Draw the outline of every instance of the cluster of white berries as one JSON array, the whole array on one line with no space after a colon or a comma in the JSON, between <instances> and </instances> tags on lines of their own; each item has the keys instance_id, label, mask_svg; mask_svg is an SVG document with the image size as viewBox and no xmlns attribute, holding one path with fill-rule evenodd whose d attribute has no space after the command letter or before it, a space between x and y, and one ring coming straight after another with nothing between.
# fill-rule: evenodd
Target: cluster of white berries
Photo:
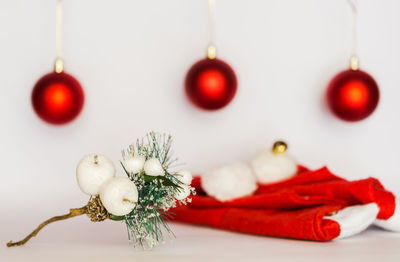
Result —
<instances>
[{"instance_id":1,"label":"cluster of white berries","mask_svg":"<svg viewBox=\"0 0 400 262\"><path fill-rule=\"evenodd\" d=\"M245 196L251 195L257 188L257 183L263 184L277 182L291 177L296 174L297 169L297 165L294 159L289 156L285 153L287 146L284 142L279 141L274 144L272 150L263 150L254 157L249 165L243 162L237 162L217 167L205 172L202 178L202 187L208 195L212 196L221 201L226 201Z\"/></svg>"},{"instance_id":2,"label":"cluster of white berries","mask_svg":"<svg viewBox=\"0 0 400 262\"><path fill-rule=\"evenodd\" d=\"M138 156L134 155L130 155L124 158L123 164L127 172L131 174L136 174L142 171L149 176L165 176L165 171L160 161L156 158L150 158L146 161L144 157L139 155ZM182 200L186 198L190 195L190 186L192 179L192 175L190 171L186 170L182 170L172 175L176 179L181 182L180 188L174 196L178 200Z\"/></svg>"},{"instance_id":3,"label":"cluster of white berries","mask_svg":"<svg viewBox=\"0 0 400 262\"><path fill-rule=\"evenodd\" d=\"M174 197L178 200L182 200L187 198L190 194L191 193L190 186L192 179L192 175L190 171L186 170L182 170L173 175L175 176L175 178L181 182L180 189L175 195Z\"/></svg>"},{"instance_id":4,"label":"cluster of white berries","mask_svg":"<svg viewBox=\"0 0 400 262\"><path fill-rule=\"evenodd\" d=\"M112 161L107 156L96 154L91 154L84 157L79 163L76 170L77 181L80 188L86 194L93 196L99 195L102 202L107 211L112 214L118 216L122 216L131 212L135 207L138 200L138 192L134 183L128 177L115 177L116 170Z\"/></svg>"},{"instance_id":5,"label":"cluster of white berries","mask_svg":"<svg viewBox=\"0 0 400 262\"><path fill-rule=\"evenodd\" d=\"M99 195L104 206L109 213L116 216L123 216L130 213L134 209L138 202L138 190L134 182L126 177L115 177L116 170L112 161L104 155L95 154L91 154L84 157L79 163L76 170L76 175L79 187L85 193L92 196ZM135 156L132 155L125 158L123 162L124 167L127 172L132 175L143 172L148 176L165 176L165 171L160 161L156 158L149 158L147 161L144 156L139 155ZM186 198L190 195L190 184L192 180L192 174L186 170L182 170L173 175L180 182L179 189L174 196L178 200L182 200Z\"/></svg>"}]
</instances>

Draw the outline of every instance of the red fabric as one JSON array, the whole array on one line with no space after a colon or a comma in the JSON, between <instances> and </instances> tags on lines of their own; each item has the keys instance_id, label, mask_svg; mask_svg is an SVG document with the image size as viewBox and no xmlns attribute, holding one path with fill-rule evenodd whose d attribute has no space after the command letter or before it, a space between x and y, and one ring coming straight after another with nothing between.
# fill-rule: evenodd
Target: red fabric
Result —
<instances>
[{"instance_id":1,"label":"red fabric","mask_svg":"<svg viewBox=\"0 0 400 262\"><path fill-rule=\"evenodd\" d=\"M387 219L393 215L395 207L395 196L390 192L385 190L378 180L374 178L370 178L354 181L348 181L333 174L325 167L315 171L310 171L303 167L299 167L297 175L287 180L272 184L259 185L258 189L253 195L225 202L221 202L211 197L207 196L201 188L201 177L195 177L192 184L196 189L197 195L193 196L192 203L188 206L180 206L170 211L175 214L173 219L177 221L205 225L227 230L278 237L323 241L334 239L340 234L340 225L333 220L323 219L324 216L348 206L375 202L380 208L378 218Z\"/></svg>"}]
</instances>

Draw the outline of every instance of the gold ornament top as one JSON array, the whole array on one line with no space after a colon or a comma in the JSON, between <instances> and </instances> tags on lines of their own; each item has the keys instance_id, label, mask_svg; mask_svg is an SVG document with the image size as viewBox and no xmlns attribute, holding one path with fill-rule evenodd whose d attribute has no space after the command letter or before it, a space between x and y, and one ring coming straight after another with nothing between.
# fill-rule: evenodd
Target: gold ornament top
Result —
<instances>
[{"instance_id":1,"label":"gold ornament top","mask_svg":"<svg viewBox=\"0 0 400 262\"><path fill-rule=\"evenodd\" d=\"M215 46L211 45L209 45L207 49L207 58L213 60L211 59L215 59L216 57L216 50Z\"/></svg>"},{"instance_id":2,"label":"gold ornament top","mask_svg":"<svg viewBox=\"0 0 400 262\"><path fill-rule=\"evenodd\" d=\"M64 64L63 60L59 57L58 57L55 62L54 67L54 71L57 73L62 73L64 70Z\"/></svg>"},{"instance_id":3,"label":"gold ornament top","mask_svg":"<svg viewBox=\"0 0 400 262\"><path fill-rule=\"evenodd\" d=\"M281 141L277 141L273 144L272 151L273 153L277 155L280 154L284 154L286 152L287 148L287 144L285 142Z\"/></svg>"},{"instance_id":4,"label":"gold ornament top","mask_svg":"<svg viewBox=\"0 0 400 262\"><path fill-rule=\"evenodd\" d=\"M357 56L352 56L350 59L350 69L353 70L358 70L359 68L359 60Z\"/></svg>"}]
</instances>

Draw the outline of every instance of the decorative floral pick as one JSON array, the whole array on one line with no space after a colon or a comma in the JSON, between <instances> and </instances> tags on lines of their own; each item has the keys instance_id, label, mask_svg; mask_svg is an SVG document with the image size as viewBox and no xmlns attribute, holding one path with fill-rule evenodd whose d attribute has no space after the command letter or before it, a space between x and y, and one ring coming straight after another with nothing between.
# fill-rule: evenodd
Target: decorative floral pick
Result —
<instances>
[{"instance_id":1,"label":"decorative floral pick","mask_svg":"<svg viewBox=\"0 0 400 262\"><path fill-rule=\"evenodd\" d=\"M127 177L115 177L116 169L111 160L105 156L97 154L86 155L79 163L76 170L76 175L79 187L82 191L90 196L89 202L84 207L71 209L69 213L61 216L56 216L45 221L41 224L30 234L21 241L7 243L8 247L23 245L33 237L44 227L53 222L62 220L85 214L89 217L92 222L100 222L108 219L116 221L124 221L127 227L130 239L134 245L147 249L151 248L164 241L166 237L174 236L166 221L172 215L167 211L179 204L186 204L191 201L189 196L195 193L194 188L190 186L192 179L191 173L185 169L174 173L169 170L177 160L171 158L171 149L172 137L151 132L144 138L137 140L136 145L130 145L127 149L122 151L123 159L121 163Z\"/></svg>"}]
</instances>

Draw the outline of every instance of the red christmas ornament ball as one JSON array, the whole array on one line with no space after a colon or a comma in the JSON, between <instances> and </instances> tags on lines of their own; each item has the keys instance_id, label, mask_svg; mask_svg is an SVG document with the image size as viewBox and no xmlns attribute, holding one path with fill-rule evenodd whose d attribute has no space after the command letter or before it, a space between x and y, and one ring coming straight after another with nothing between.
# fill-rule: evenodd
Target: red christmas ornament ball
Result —
<instances>
[{"instance_id":1,"label":"red christmas ornament ball","mask_svg":"<svg viewBox=\"0 0 400 262\"><path fill-rule=\"evenodd\" d=\"M84 92L79 82L72 76L64 72L60 73L51 72L53 73L46 74L38 80L33 89L31 99L34 110L41 119L50 124L64 124L69 122L76 118L82 110L84 102Z\"/></svg>"},{"instance_id":2,"label":"red christmas ornament ball","mask_svg":"<svg viewBox=\"0 0 400 262\"><path fill-rule=\"evenodd\" d=\"M345 121L359 121L364 119L374 112L379 102L379 89L377 84L373 78L367 73L363 71L350 69L341 72L332 79L328 86L326 94L327 102L330 109L336 116Z\"/></svg>"},{"instance_id":3,"label":"red christmas ornament ball","mask_svg":"<svg viewBox=\"0 0 400 262\"><path fill-rule=\"evenodd\" d=\"M217 59L211 59L207 58L199 61L190 68L185 79L185 89L187 97L193 104L202 109L209 110L216 110L224 107L231 102L235 95L237 90L237 81L236 76L232 68L228 64L221 60Z\"/></svg>"}]
</instances>

